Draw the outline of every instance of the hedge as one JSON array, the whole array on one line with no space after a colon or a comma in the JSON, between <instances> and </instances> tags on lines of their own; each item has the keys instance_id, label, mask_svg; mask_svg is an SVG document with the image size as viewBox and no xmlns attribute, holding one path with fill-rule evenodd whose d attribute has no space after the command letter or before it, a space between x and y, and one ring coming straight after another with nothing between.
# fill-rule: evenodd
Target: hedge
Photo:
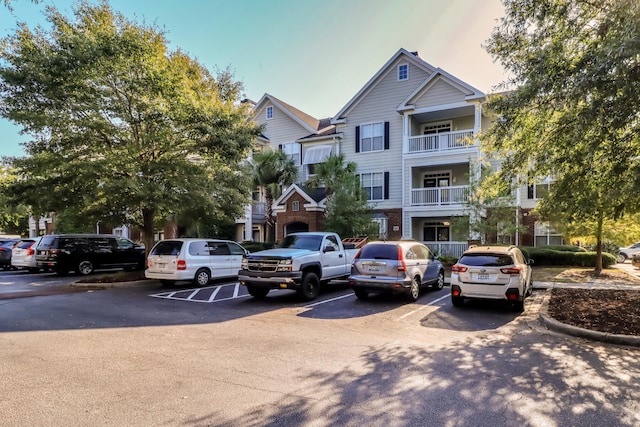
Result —
<instances>
[{"instance_id":1,"label":"hedge","mask_svg":"<svg viewBox=\"0 0 640 427\"><path fill-rule=\"evenodd\" d=\"M534 266L566 266L589 267L595 267L596 261L596 252L589 252L585 251L580 247L578 251L572 249L564 250L565 248L574 248L570 246L557 246L553 247L525 247L521 248L526 258L534 260ZM616 257L611 254L603 252L602 257L603 268L607 268L616 263ZM558 248L563 250L551 249L549 248Z\"/></svg>"}]
</instances>

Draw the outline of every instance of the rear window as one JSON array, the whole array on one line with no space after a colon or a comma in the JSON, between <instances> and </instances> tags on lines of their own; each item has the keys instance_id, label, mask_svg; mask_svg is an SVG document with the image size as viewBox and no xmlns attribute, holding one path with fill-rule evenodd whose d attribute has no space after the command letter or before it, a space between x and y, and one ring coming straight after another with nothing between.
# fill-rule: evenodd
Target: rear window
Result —
<instances>
[{"instance_id":1,"label":"rear window","mask_svg":"<svg viewBox=\"0 0 640 427\"><path fill-rule=\"evenodd\" d=\"M35 242L34 240L22 240L24 241L20 241L16 246L16 248L25 249L27 249L31 247Z\"/></svg>"},{"instance_id":2,"label":"rear window","mask_svg":"<svg viewBox=\"0 0 640 427\"><path fill-rule=\"evenodd\" d=\"M44 236L40 242L39 246L38 244L38 249L57 249L58 247L58 240L56 237L52 236Z\"/></svg>"},{"instance_id":3,"label":"rear window","mask_svg":"<svg viewBox=\"0 0 640 427\"><path fill-rule=\"evenodd\" d=\"M514 264L512 259L510 255L490 254L484 254L479 253L475 254L464 254L457 263L469 266L490 267L498 267L510 265Z\"/></svg>"},{"instance_id":4,"label":"rear window","mask_svg":"<svg viewBox=\"0 0 640 427\"><path fill-rule=\"evenodd\" d=\"M358 258L373 259L398 260L398 247L394 245L384 244L366 244L363 248Z\"/></svg>"},{"instance_id":5,"label":"rear window","mask_svg":"<svg viewBox=\"0 0 640 427\"><path fill-rule=\"evenodd\" d=\"M183 243L184 242L178 241L162 241L155 245L150 254L151 255L177 255L180 253Z\"/></svg>"}]
</instances>

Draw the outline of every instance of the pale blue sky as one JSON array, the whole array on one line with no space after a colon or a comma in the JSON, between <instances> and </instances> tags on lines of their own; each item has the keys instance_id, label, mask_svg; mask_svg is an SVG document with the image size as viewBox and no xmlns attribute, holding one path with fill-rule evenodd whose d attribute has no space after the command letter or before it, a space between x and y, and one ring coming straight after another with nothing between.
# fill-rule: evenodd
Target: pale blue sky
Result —
<instances>
[{"instance_id":1,"label":"pale blue sky","mask_svg":"<svg viewBox=\"0 0 640 427\"><path fill-rule=\"evenodd\" d=\"M505 78L502 70L482 47L503 14L501 0L193 0L110 0L111 7L131 20L156 24L166 30L171 50L181 49L210 69L230 67L245 86L246 97L258 101L266 92L317 118L331 117L341 109L399 48L418 51L423 60L450 73L486 93ZM0 6L0 35L4 37L14 32L16 20L26 22L31 29L37 24L46 24L41 13L47 5L53 4L65 14L71 15L72 0L45 0L35 5L29 0L13 0L13 15ZM29 137L19 135L19 128L0 118L0 156L19 156L25 154L19 143Z\"/></svg>"}]
</instances>

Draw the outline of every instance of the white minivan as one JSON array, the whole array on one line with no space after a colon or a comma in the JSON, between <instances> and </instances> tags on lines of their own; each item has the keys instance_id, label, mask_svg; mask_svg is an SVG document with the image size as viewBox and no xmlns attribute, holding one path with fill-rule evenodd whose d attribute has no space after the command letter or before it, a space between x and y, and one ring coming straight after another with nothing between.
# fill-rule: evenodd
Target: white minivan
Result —
<instances>
[{"instance_id":1,"label":"white minivan","mask_svg":"<svg viewBox=\"0 0 640 427\"><path fill-rule=\"evenodd\" d=\"M151 250L147 260L146 278L160 280L163 284L170 285L178 281L191 281L198 286L206 286L212 278L237 277L243 257L249 252L240 245L233 241L199 238L177 238L159 241Z\"/></svg>"}]
</instances>

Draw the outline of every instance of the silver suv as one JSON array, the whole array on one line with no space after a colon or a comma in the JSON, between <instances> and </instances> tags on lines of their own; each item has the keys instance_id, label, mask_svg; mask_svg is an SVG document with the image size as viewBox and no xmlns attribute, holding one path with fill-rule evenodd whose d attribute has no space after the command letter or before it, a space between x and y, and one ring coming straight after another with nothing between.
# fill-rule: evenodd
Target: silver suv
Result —
<instances>
[{"instance_id":1,"label":"silver suv","mask_svg":"<svg viewBox=\"0 0 640 427\"><path fill-rule=\"evenodd\" d=\"M531 261L527 261L521 251L516 246L473 246L464 252L456 264L452 266L451 283L451 296L452 304L457 307L461 306L465 298L499 299L509 301L516 311L523 311L525 298L532 293L532 271L530 265Z\"/></svg>"},{"instance_id":2,"label":"silver suv","mask_svg":"<svg viewBox=\"0 0 640 427\"><path fill-rule=\"evenodd\" d=\"M640 253L640 242L638 242L628 247L621 248L619 249L619 253L617 257L617 262L619 263L623 263L628 259L632 258L634 254L639 253Z\"/></svg>"},{"instance_id":3,"label":"silver suv","mask_svg":"<svg viewBox=\"0 0 640 427\"><path fill-rule=\"evenodd\" d=\"M425 245L414 241L368 242L358 253L351 264L351 273L348 282L358 298L365 299L371 291L375 292L398 293L406 295L410 301L416 301L422 288L432 286L438 289L442 289L444 285L444 268Z\"/></svg>"}]
</instances>

